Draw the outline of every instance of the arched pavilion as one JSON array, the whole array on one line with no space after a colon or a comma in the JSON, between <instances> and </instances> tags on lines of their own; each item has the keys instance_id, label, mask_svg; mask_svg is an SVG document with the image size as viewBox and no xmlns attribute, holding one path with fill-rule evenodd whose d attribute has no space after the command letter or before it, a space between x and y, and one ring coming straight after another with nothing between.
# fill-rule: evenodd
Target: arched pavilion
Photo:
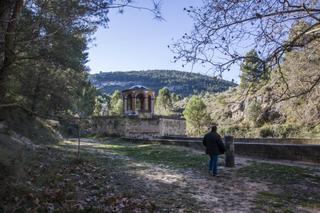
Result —
<instances>
[{"instance_id":1,"label":"arched pavilion","mask_svg":"<svg viewBox=\"0 0 320 213\"><path fill-rule=\"evenodd\" d=\"M125 116L126 115L138 115L143 114L152 116L154 114L154 110L155 92L152 90L146 87L140 85L137 85L133 86L128 89L122 91L122 95L123 99L124 107L123 106Z\"/></svg>"}]
</instances>

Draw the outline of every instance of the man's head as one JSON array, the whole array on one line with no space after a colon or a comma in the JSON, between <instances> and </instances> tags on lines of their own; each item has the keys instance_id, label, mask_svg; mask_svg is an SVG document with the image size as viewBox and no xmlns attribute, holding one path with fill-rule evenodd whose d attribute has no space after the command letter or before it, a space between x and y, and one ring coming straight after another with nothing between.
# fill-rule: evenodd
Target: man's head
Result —
<instances>
[{"instance_id":1,"label":"man's head","mask_svg":"<svg viewBox=\"0 0 320 213\"><path fill-rule=\"evenodd\" d=\"M217 125L213 125L211 129L212 132L216 132L217 130Z\"/></svg>"}]
</instances>

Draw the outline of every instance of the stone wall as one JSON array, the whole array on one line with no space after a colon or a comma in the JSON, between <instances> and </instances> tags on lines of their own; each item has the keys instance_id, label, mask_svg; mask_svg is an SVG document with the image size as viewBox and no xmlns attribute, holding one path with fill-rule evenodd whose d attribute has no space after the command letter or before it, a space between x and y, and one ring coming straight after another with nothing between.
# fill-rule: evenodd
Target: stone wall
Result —
<instances>
[{"instance_id":1,"label":"stone wall","mask_svg":"<svg viewBox=\"0 0 320 213\"><path fill-rule=\"evenodd\" d=\"M186 124L185 120L180 119L176 119L160 118L160 136L184 136L186 133Z\"/></svg>"},{"instance_id":2,"label":"stone wall","mask_svg":"<svg viewBox=\"0 0 320 213\"><path fill-rule=\"evenodd\" d=\"M95 117L94 119L93 117L92 123L91 132L97 134L103 134L113 136L123 136L125 133L125 128L124 128L126 124L125 120L119 117L110 117L107 119L104 117Z\"/></svg>"},{"instance_id":3,"label":"stone wall","mask_svg":"<svg viewBox=\"0 0 320 213\"><path fill-rule=\"evenodd\" d=\"M320 163L320 145L313 145L291 144L271 144L251 143L247 143L235 142L235 153L241 155L256 157L260 158L273 159L277 159L297 161L302 161Z\"/></svg>"},{"instance_id":4,"label":"stone wall","mask_svg":"<svg viewBox=\"0 0 320 213\"><path fill-rule=\"evenodd\" d=\"M320 139L297 138L234 138L235 143L236 142L245 143L254 143L273 144L311 144L320 145ZM169 136L164 136L163 139L185 140L190 141L190 140L195 141L200 141L204 138L202 137L187 137Z\"/></svg>"},{"instance_id":5,"label":"stone wall","mask_svg":"<svg viewBox=\"0 0 320 213\"><path fill-rule=\"evenodd\" d=\"M244 143L258 143L271 144L269 143L278 144L319 144L320 146L320 139L316 139L292 138L235 138L234 141Z\"/></svg>"},{"instance_id":6,"label":"stone wall","mask_svg":"<svg viewBox=\"0 0 320 213\"><path fill-rule=\"evenodd\" d=\"M135 138L151 138L159 136L159 131L160 133L159 127L160 123L159 119L153 118L147 119L149 118L124 118L125 122L125 132L124 136L126 137Z\"/></svg>"},{"instance_id":7,"label":"stone wall","mask_svg":"<svg viewBox=\"0 0 320 213\"><path fill-rule=\"evenodd\" d=\"M129 117L96 117L92 119L92 128L91 132L96 134L100 134L114 136L121 136L129 138L152 138L171 135L174 136L181 136L185 135L186 125L185 120L181 119L170 118L158 117L149 118Z\"/></svg>"},{"instance_id":8,"label":"stone wall","mask_svg":"<svg viewBox=\"0 0 320 213\"><path fill-rule=\"evenodd\" d=\"M268 143L270 144L256 143L251 143L235 142L235 153L238 155L267 159L284 160L300 161L318 163L320 164L320 145L308 144L310 145L300 144L276 144ZM143 143L158 143L166 145L175 145L188 147L199 150L204 152L204 147L201 142L200 138L169 139L159 138L147 140L139 139L131 139L132 142Z\"/></svg>"}]
</instances>

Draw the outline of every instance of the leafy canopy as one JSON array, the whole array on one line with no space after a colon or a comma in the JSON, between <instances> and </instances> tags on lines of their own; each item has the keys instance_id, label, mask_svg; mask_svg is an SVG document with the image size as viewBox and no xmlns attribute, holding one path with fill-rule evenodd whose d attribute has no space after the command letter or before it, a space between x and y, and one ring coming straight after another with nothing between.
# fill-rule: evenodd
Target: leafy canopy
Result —
<instances>
[{"instance_id":1,"label":"leafy canopy","mask_svg":"<svg viewBox=\"0 0 320 213\"><path fill-rule=\"evenodd\" d=\"M189 134L196 135L200 135L207 131L207 127L210 125L211 121L210 116L207 111L206 106L202 99L200 97L196 96L192 96L188 102L187 103L184 111L183 114L186 120L187 124L187 130Z\"/></svg>"},{"instance_id":2,"label":"leafy canopy","mask_svg":"<svg viewBox=\"0 0 320 213\"><path fill-rule=\"evenodd\" d=\"M110 104L110 114L113 115L122 115L123 113L123 102L121 92L118 90L117 90L112 94Z\"/></svg>"}]
</instances>

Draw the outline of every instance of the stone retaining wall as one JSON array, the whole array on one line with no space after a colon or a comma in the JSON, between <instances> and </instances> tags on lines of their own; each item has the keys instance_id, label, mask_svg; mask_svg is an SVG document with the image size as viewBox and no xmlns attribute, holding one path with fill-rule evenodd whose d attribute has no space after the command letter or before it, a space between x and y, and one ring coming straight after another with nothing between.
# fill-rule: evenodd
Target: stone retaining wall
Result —
<instances>
[{"instance_id":1,"label":"stone retaining wall","mask_svg":"<svg viewBox=\"0 0 320 213\"><path fill-rule=\"evenodd\" d=\"M266 159L273 159L299 161L311 162L320 164L320 145L316 145L308 144L310 145L296 144L273 144L251 143L235 142L235 153L238 155L261 158ZM188 140L170 139L163 139L141 140L125 138L128 140L139 143L156 143L168 145L175 145L188 147L199 150L204 151L204 148L201 141L198 139L192 138Z\"/></svg>"},{"instance_id":2,"label":"stone retaining wall","mask_svg":"<svg viewBox=\"0 0 320 213\"><path fill-rule=\"evenodd\" d=\"M289 160L296 161L302 161L318 163L320 164L320 145L313 145L291 144L269 144L253 143L249 143L235 142L235 153L241 155L256 157L260 158L275 159Z\"/></svg>"},{"instance_id":3,"label":"stone retaining wall","mask_svg":"<svg viewBox=\"0 0 320 213\"><path fill-rule=\"evenodd\" d=\"M167 136L171 135L172 136L176 135L177 136L181 136L186 134L186 124L185 120L179 119L161 118L160 117L159 134L162 136Z\"/></svg>"},{"instance_id":4,"label":"stone retaining wall","mask_svg":"<svg viewBox=\"0 0 320 213\"><path fill-rule=\"evenodd\" d=\"M120 136L125 134L125 128L123 128L125 125L125 120L124 120L120 118L116 118L116 117L108 119L104 119L103 117L98 117L93 120L93 133L98 134L103 134L113 136Z\"/></svg>"},{"instance_id":5,"label":"stone retaining wall","mask_svg":"<svg viewBox=\"0 0 320 213\"><path fill-rule=\"evenodd\" d=\"M96 134L101 134L111 136L120 136L134 138L140 138L145 139L171 135L174 136L178 136L185 135L186 124L184 119L171 118L165 117L142 118L136 117L96 117L92 118L91 127L92 125L90 132Z\"/></svg>"},{"instance_id":6,"label":"stone retaining wall","mask_svg":"<svg viewBox=\"0 0 320 213\"><path fill-rule=\"evenodd\" d=\"M234 140L235 142L252 143L262 143L267 144L271 143L273 144L275 143L280 144L316 144L320 145L320 139L309 139L291 138L235 138Z\"/></svg>"},{"instance_id":7,"label":"stone retaining wall","mask_svg":"<svg viewBox=\"0 0 320 213\"><path fill-rule=\"evenodd\" d=\"M127 137L138 138L151 138L155 137L159 135L159 127L160 123L159 119L152 118L146 119L148 118L123 118L125 121L125 128L124 126L125 131L124 135Z\"/></svg>"},{"instance_id":8,"label":"stone retaining wall","mask_svg":"<svg viewBox=\"0 0 320 213\"><path fill-rule=\"evenodd\" d=\"M313 139L301 138L303 139L297 138L234 138L235 143L236 142L249 143L254 143L273 144L316 144L320 145L320 139ZM164 139L183 140L188 141L201 141L202 139L202 137L184 137L170 136L161 137Z\"/></svg>"}]
</instances>

